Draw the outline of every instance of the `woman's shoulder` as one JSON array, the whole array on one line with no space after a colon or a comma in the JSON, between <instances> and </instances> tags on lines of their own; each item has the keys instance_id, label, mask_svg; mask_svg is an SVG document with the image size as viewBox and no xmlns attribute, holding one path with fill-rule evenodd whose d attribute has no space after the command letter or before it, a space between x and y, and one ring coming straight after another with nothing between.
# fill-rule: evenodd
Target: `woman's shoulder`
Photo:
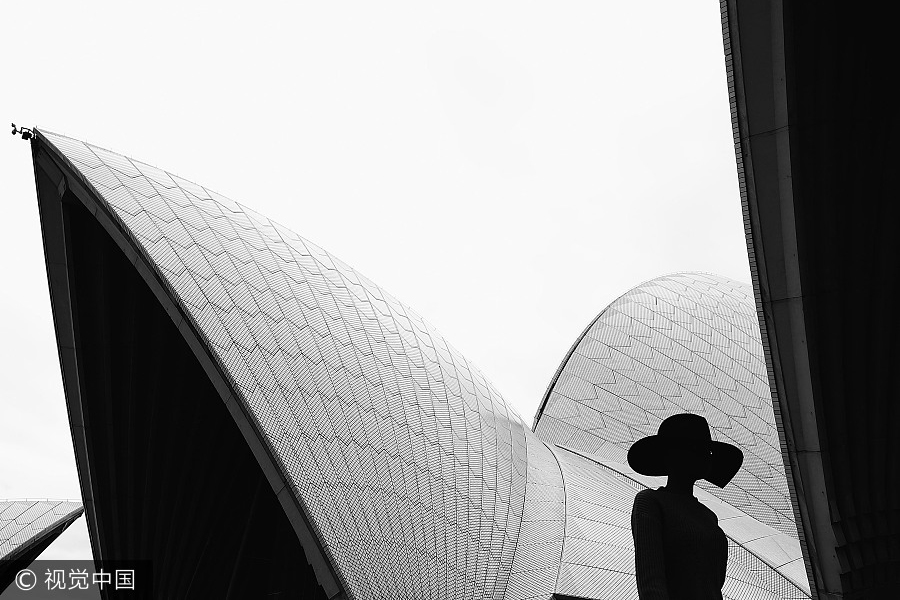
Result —
<instances>
[{"instance_id":1,"label":"woman's shoulder","mask_svg":"<svg viewBox=\"0 0 900 600\"><path fill-rule=\"evenodd\" d=\"M647 488L637 492L634 499L634 507L645 506L652 506L650 505L659 506L661 503L660 495L662 492L658 489Z\"/></svg>"},{"instance_id":2,"label":"woman's shoulder","mask_svg":"<svg viewBox=\"0 0 900 600\"><path fill-rule=\"evenodd\" d=\"M648 500L657 496L658 490L650 488L646 488L641 490L636 493L635 498L636 499Z\"/></svg>"},{"instance_id":3,"label":"woman's shoulder","mask_svg":"<svg viewBox=\"0 0 900 600\"><path fill-rule=\"evenodd\" d=\"M632 519L649 518L658 520L662 518L663 511L663 507L657 497L657 490L651 489L644 489L636 493L634 498L632 510Z\"/></svg>"},{"instance_id":4,"label":"woman's shoulder","mask_svg":"<svg viewBox=\"0 0 900 600\"><path fill-rule=\"evenodd\" d=\"M636 498L640 497L644 499L654 498L657 497L660 492L660 489L647 488L637 491Z\"/></svg>"}]
</instances>

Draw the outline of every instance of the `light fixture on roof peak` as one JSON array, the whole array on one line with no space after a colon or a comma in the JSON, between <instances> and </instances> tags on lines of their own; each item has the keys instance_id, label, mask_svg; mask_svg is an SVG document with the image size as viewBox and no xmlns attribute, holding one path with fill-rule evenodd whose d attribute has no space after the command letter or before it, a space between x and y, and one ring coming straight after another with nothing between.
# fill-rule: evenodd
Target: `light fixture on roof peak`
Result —
<instances>
[{"instance_id":1,"label":"light fixture on roof peak","mask_svg":"<svg viewBox=\"0 0 900 600\"><path fill-rule=\"evenodd\" d=\"M27 140L31 139L34 135L32 130L28 128L23 127L17 128L16 124L11 122L12 130L12 135L20 134L23 140Z\"/></svg>"}]
</instances>

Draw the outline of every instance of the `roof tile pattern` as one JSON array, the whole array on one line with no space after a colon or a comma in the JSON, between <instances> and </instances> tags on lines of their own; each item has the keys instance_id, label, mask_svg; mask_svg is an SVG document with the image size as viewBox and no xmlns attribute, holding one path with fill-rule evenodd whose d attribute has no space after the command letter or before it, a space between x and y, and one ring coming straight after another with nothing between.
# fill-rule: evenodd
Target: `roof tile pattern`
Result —
<instances>
[{"instance_id":1,"label":"roof tile pattern","mask_svg":"<svg viewBox=\"0 0 900 600\"><path fill-rule=\"evenodd\" d=\"M581 598L596 598L623 600L638 600L635 576L633 539L631 534L630 515L635 494L646 486L596 462L564 449L556 449L562 471L566 494L566 516L564 550L556 593ZM728 564L723 593L725 600L807 600L810 596L741 545L728 535ZM713 511L720 511L721 507L700 497Z\"/></svg>"},{"instance_id":2,"label":"roof tile pattern","mask_svg":"<svg viewBox=\"0 0 900 600\"><path fill-rule=\"evenodd\" d=\"M0 560L5 558L41 536L45 532L64 521L77 517L82 512L82 503L74 501L44 500L10 500L0 502Z\"/></svg>"},{"instance_id":3,"label":"roof tile pattern","mask_svg":"<svg viewBox=\"0 0 900 600\"><path fill-rule=\"evenodd\" d=\"M527 439L528 460L523 519L507 591L507 600L518 600L547 599L555 592L562 555L566 516L565 492L560 467L552 450L535 436L529 435Z\"/></svg>"},{"instance_id":4,"label":"roof tile pattern","mask_svg":"<svg viewBox=\"0 0 900 600\"><path fill-rule=\"evenodd\" d=\"M236 202L170 173L70 138L41 132L97 197L192 322L254 421L308 515L352 598L484 598L537 599L564 592L587 598L633 598L633 551L628 524L632 498L641 485L553 444L621 457L628 443L650 431L672 409L706 410L720 440L727 423L741 447L763 446L738 483L755 494L763 489L755 482L778 479L770 434L771 408L759 387L753 331L739 287L727 294L718 280L677 276L652 282L613 304L579 341L553 386L534 436L484 376L413 311L321 248ZM729 597L761 598L745 563L735 559L729 567ZM733 370L720 374L724 352L736 352ZM764 574L775 571L758 561L753 568ZM733 312L709 306L711 298Z\"/></svg>"},{"instance_id":5,"label":"roof tile pattern","mask_svg":"<svg viewBox=\"0 0 900 600\"><path fill-rule=\"evenodd\" d=\"M487 379L420 317L369 280L317 246L234 201L164 171L70 138L41 132L83 176L125 231L138 244L201 333L277 457L354 597L461 598L503 598L521 522L525 479L525 426Z\"/></svg>"},{"instance_id":6,"label":"roof tile pattern","mask_svg":"<svg viewBox=\"0 0 900 600\"><path fill-rule=\"evenodd\" d=\"M714 439L738 445L745 453L744 465L724 490L702 481L701 487L762 522L793 537L797 536L773 412L752 287L723 277L697 273L682 273L654 279L629 291L606 308L584 332L562 364L535 420L535 432L545 440L624 463L628 447L639 438L656 433L661 420L678 412L693 412L707 417Z\"/></svg>"}]
</instances>

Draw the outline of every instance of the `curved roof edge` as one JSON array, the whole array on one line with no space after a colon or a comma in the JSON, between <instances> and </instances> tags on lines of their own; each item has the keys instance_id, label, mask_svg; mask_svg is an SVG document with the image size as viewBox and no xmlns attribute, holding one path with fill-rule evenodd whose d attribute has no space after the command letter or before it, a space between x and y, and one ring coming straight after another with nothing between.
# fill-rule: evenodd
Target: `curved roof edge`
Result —
<instances>
[{"instance_id":1,"label":"curved roof edge","mask_svg":"<svg viewBox=\"0 0 900 600\"><path fill-rule=\"evenodd\" d=\"M615 304L639 288L659 279L680 275L698 275L723 277L710 272L698 271L678 271L651 278L633 286L613 300L597 314L577 337L565 355L556 371L547 386L533 420L531 431L535 432L539 421L545 409L552 392L567 364L584 338L601 317Z\"/></svg>"},{"instance_id":2,"label":"curved roof edge","mask_svg":"<svg viewBox=\"0 0 900 600\"><path fill-rule=\"evenodd\" d=\"M65 243L61 236L47 235L44 211L53 211L48 220L62 222L60 200L67 190L78 199L134 266L185 340L209 378L251 450L291 524L322 587L330 598L345 598L347 587L315 526L311 521L303 501L284 478L285 468L267 443L255 418L237 399L235 384L211 351L209 341L191 320L177 295L157 269L141 250L135 239L107 205L103 197L71 161L36 127L31 142L36 181L40 169L52 179L59 195L54 206L38 194L53 312L65 390L79 470L83 477L82 492L85 512L95 557L103 559L103 550L99 546L96 511L90 487L91 469L87 455L78 377L71 309L65 295L70 282L65 260Z\"/></svg>"}]
</instances>

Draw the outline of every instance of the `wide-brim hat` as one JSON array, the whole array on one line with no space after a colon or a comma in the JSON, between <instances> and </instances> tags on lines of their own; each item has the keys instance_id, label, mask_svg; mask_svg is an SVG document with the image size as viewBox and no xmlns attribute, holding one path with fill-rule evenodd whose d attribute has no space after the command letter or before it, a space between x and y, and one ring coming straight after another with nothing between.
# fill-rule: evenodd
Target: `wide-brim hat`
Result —
<instances>
[{"instance_id":1,"label":"wide-brim hat","mask_svg":"<svg viewBox=\"0 0 900 600\"><path fill-rule=\"evenodd\" d=\"M728 484L741 467L743 460L743 452L734 445L712 440L708 423L702 415L684 413L670 416L661 423L657 434L637 440L629 449L627 460L632 469L638 473L650 476L668 475L666 464L666 457L673 449L686 446L708 448L710 453L709 468L703 478L721 488Z\"/></svg>"}]
</instances>

